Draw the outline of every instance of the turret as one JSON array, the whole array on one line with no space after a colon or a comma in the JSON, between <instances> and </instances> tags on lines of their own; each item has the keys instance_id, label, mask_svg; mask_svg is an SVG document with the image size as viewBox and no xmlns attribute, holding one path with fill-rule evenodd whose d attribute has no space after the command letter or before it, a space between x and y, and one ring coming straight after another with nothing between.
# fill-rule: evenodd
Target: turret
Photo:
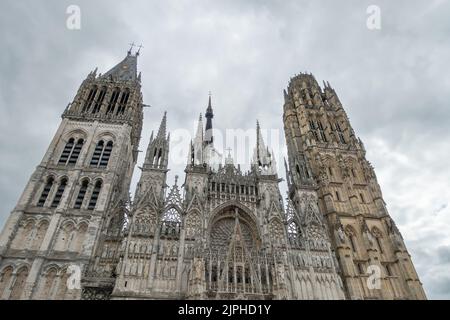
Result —
<instances>
[{"instance_id":1,"label":"turret","mask_svg":"<svg viewBox=\"0 0 450 320\"><path fill-rule=\"evenodd\" d=\"M166 135L167 117L167 113L165 112L163 117L157 134L155 138L152 130L152 132L148 147L147 148L146 156L143 167L145 169L153 168L154 169L161 169L166 170L168 166L168 158L169 148L170 134Z\"/></svg>"}]
</instances>

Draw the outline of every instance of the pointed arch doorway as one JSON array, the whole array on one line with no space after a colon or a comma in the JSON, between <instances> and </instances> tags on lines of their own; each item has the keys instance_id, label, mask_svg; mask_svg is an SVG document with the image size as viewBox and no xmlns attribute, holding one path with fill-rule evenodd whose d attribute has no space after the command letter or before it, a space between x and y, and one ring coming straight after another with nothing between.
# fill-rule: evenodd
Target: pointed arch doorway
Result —
<instances>
[{"instance_id":1,"label":"pointed arch doorway","mask_svg":"<svg viewBox=\"0 0 450 320\"><path fill-rule=\"evenodd\" d=\"M236 206L228 206L220 211L212 221L210 230L209 239L210 249L209 254L206 258L206 278L208 294L211 298L228 299L268 299L271 293L272 279L271 273L272 267L271 259L264 254L261 250L261 243L257 226L253 219L247 212Z\"/></svg>"}]
</instances>

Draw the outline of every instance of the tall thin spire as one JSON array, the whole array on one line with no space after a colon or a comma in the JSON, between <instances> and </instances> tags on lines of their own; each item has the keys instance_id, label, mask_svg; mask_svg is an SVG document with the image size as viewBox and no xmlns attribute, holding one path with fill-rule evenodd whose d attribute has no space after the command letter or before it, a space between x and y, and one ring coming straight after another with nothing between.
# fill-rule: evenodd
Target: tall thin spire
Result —
<instances>
[{"instance_id":1,"label":"tall thin spire","mask_svg":"<svg viewBox=\"0 0 450 320\"><path fill-rule=\"evenodd\" d=\"M212 107L211 98L211 91L209 94L208 106L205 115L206 120L205 135L205 144L211 144L213 143L212 126L213 111Z\"/></svg>"},{"instance_id":2,"label":"tall thin spire","mask_svg":"<svg viewBox=\"0 0 450 320\"><path fill-rule=\"evenodd\" d=\"M212 113L212 109L211 96L211 92L209 92L209 99L208 103L207 112L208 112Z\"/></svg>"},{"instance_id":3,"label":"tall thin spire","mask_svg":"<svg viewBox=\"0 0 450 320\"><path fill-rule=\"evenodd\" d=\"M266 149L265 145L261 132L259 121L257 120L256 124L257 126L256 130L257 136L256 156L259 163L260 162L263 160L265 160L265 157L267 157L268 152Z\"/></svg>"},{"instance_id":4,"label":"tall thin spire","mask_svg":"<svg viewBox=\"0 0 450 320\"><path fill-rule=\"evenodd\" d=\"M202 141L203 141L203 127L202 114L200 114L199 117L197 128L196 136L195 139Z\"/></svg>"},{"instance_id":5,"label":"tall thin spire","mask_svg":"<svg viewBox=\"0 0 450 320\"><path fill-rule=\"evenodd\" d=\"M165 111L158 131L157 138L165 138L166 136L167 118L167 111Z\"/></svg>"},{"instance_id":6,"label":"tall thin spire","mask_svg":"<svg viewBox=\"0 0 450 320\"><path fill-rule=\"evenodd\" d=\"M196 135L194 139L193 146L193 151L194 165L202 165L204 161L203 156L203 145L204 141L203 128L202 116L200 113L199 117Z\"/></svg>"}]
</instances>

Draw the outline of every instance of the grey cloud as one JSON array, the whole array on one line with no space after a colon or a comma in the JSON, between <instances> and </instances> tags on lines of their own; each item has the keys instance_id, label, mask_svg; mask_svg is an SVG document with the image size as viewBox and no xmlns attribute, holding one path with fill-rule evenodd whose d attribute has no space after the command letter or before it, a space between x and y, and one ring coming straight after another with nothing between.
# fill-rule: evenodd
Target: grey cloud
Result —
<instances>
[{"instance_id":1,"label":"grey cloud","mask_svg":"<svg viewBox=\"0 0 450 320\"><path fill-rule=\"evenodd\" d=\"M446 263L450 264L450 246L442 246L437 249L439 259L441 263Z\"/></svg>"}]
</instances>

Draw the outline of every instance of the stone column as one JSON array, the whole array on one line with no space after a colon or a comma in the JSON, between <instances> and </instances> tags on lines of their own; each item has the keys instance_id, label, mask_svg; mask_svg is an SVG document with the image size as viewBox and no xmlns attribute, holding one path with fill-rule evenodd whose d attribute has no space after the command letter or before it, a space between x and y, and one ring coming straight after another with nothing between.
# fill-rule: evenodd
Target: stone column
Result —
<instances>
[{"instance_id":1,"label":"stone column","mask_svg":"<svg viewBox=\"0 0 450 320\"><path fill-rule=\"evenodd\" d=\"M90 257L92 256L92 254L96 248L95 247L96 242L97 244L97 239L100 231L103 218L97 215L91 218L89 222L88 228L86 234L81 250L81 256Z\"/></svg>"},{"instance_id":2,"label":"stone column","mask_svg":"<svg viewBox=\"0 0 450 320\"><path fill-rule=\"evenodd\" d=\"M152 290L153 288L153 284L155 277L156 267L156 263L159 250L160 238L160 220L158 219L156 224L155 225L154 239L152 249L152 255L150 260L149 277L147 283L148 283L147 287Z\"/></svg>"},{"instance_id":3,"label":"stone column","mask_svg":"<svg viewBox=\"0 0 450 320\"><path fill-rule=\"evenodd\" d=\"M177 290L180 294L181 292L182 285L181 282L181 278L183 269L184 251L185 241L185 237L186 231L183 223L183 227L181 229L180 234L179 245L179 249L177 257L177 261L176 282Z\"/></svg>"},{"instance_id":4,"label":"stone column","mask_svg":"<svg viewBox=\"0 0 450 320\"><path fill-rule=\"evenodd\" d=\"M32 266L25 283L23 291L21 295L21 299L25 300L29 300L33 298L32 296L33 294L34 289L39 279L41 268L44 262L44 258L42 257L38 257L34 259Z\"/></svg>"}]
</instances>

